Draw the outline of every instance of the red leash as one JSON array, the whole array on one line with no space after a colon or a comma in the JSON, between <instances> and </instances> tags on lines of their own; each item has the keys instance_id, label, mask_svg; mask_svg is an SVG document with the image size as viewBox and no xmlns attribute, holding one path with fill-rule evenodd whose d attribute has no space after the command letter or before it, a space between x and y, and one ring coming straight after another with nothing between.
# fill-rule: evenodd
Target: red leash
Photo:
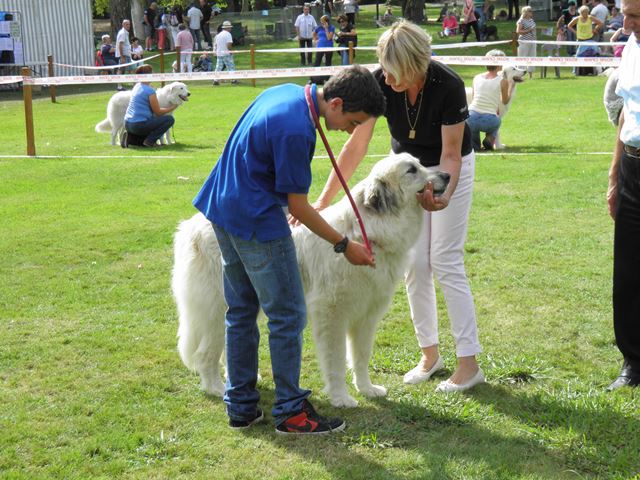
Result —
<instances>
[{"instance_id":1,"label":"red leash","mask_svg":"<svg viewBox=\"0 0 640 480\"><path fill-rule=\"evenodd\" d=\"M346 182L339 169L331 148L324 133L319 120L311 94L311 85L305 85L305 96L314 121L316 127L320 135L332 163L334 169L350 202L359 224L365 246L370 254L373 254L371 245L368 239L363 221L359 211Z\"/></svg>"}]
</instances>

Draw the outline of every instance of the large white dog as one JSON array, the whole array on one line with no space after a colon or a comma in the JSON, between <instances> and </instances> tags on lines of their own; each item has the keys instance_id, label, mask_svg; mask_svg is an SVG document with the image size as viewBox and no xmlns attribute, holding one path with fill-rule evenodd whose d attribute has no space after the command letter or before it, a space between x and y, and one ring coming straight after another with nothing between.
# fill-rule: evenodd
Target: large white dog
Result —
<instances>
[{"instance_id":1,"label":"large white dog","mask_svg":"<svg viewBox=\"0 0 640 480\"><path fill-rule=\"evenodd\" d=\"M124 128L124 117L131 98L131 90L118 92L111 97L107 106L107 118L102 121L95 126L95 131L99 133L111 133L111 144L116 145ZM165 108L171 105L180 105L188 100L190 93L186 85L181 82L174 82L156 90L156 93L160 107ZM166 144L173 143L169 128L161 142ZM166 115L172 115L171 112Z\"/></svg>"},{"instance_id":2,"label":"large white dog","mask_svg":"<svg viewBox=\"0 0 640 480\"><path fill-rule=\"evenodd\" d=\"M372 384L368 371L376 327L386 311L405 268L408 252L416 241L423 222L423 211L416 199L416 193L424 189L426 182L432 182L436 193L444 192L450 176L443 172L430 172L409 154L389 156L377 163L367 178L355 186L353 196L363 219L376 256L376 268L353 266L341 255L335 254L327 243L302 225L292 230L304 287L307 307L326 391L333 406L354 408L358 402L348 394L346 383L347 356L353 371L353 383L358 391L369 398L387 395L385 387ZM184 365L200 374L202 389L209 394L220 396L225 391L219 368L224 347L224 316L226 309L223 293L220 251L211 224L201 213L191 218L181 223L175 236L175 262L173 272L172 287L179 313L178 349ZM358 241L362 238L356 218L348 199L344 199L321 213L336 230Z\"/></svg>"}]
</instances>

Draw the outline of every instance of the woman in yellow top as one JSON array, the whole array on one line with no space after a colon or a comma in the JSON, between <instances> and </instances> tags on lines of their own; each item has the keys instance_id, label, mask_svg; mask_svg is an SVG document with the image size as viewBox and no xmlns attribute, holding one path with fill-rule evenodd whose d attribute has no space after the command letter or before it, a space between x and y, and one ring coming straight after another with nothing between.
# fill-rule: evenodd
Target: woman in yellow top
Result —
<instances>
[{"instance_id":1,"label":"woman in yellow top","mask_svg":"<svg viewBox=\"0 0 640 480\"><path fill-rule=\"evenodd\" d=\"M604 27L604 23L594 16L589 14L589 7L583 4L578 11L580 16L574 17L567 26L568 29L575 34L578 41L588 41L592 39L596 33Z\"/></svg>"}]
</instances>

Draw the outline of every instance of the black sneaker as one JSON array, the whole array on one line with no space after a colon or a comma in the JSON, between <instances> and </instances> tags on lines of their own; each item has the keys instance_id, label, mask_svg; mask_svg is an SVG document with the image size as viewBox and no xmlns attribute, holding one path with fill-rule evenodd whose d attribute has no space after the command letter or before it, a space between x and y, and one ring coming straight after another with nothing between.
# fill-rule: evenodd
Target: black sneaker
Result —
<instances>
[{"instance_id":1,"label":"black sneaker","mask_svg":"<svg viewBox=\"0 0 640 480\"><path fill-rule=\"evenodd\" d=\"M485 136L482 142L482 146L483 146L485 150L493 150L493 148L494 146L492 141Z\"/></svg>"},{"instance_id":2,"label":"black sneaker","mask_svg":"<svg viewBox=\"0 0 640 480\"><path fill-rule=\"evenodd\" d=\"M246 429L255 424L262 422L264 418L264 414L261 409L257 409L256 414L254 418L250 420L237 420L229 419L229 427L236 430Z\"/></svg>"},{"instance_id":3,"label":"black sneaker","mask_svg":"<svg viewBox=\"0 0 640 480\"><path fill-rule=\"evenodd\" d=\"M298 413L292 415L276 427L276 433L286 435L307 434L324 435L344 430L346 424L342 419L336 418L331 419L319 416L309 401L305 400L302 406L302 410Z\"/></svg>"}]
</instances>

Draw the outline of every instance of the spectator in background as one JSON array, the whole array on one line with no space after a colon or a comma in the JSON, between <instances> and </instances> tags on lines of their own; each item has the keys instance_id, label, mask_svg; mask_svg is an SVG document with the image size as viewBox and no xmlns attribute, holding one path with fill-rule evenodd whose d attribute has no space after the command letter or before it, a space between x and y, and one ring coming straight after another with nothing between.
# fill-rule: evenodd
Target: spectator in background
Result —
<instances>
[{"instance_id":1,"label":"spectator in background","mask_svg":"<svg viewBox=\"0 0 640 480\"><path fill-rule=\"evenodd\" d=\"M199 57L196 63L193 68L193 71L197 71L208 72L213 70L212 61L210 57L210 54L205 52Z\"/></svg>"},{"instance_id":2,"label":"spectator in background","mask_svg":"<svg viewBox=\"0 0 640 480\"><path fill-rule=\"evenodd\" d=\"M116 49L111 43L110 35L106 34L102 36L102 44L100 47L100 51L102 58L104 66L113 66L118 64L118 60L115 55ZM113 70L109 70L109 73L113 73Z\"/></svg>"},{"instance_id":3,"label":"spectator in background","mask_svg":"<svg viewBox=\"0 0 640 480\"><path fill-rule=\"evenodd\" d=\"M115 54L119 64L126 64L131 62L131 45L129 35L131 24L130 20L126 19L122 23L122 28L118 33L116 39L116 50ZM117 90L120 91L125 90L121 83L117 85ZM123 75L126 71L126 68L121 68L118 73Z\"/></svg>"},{"instance_id":4,"label":"spectator in background","mask_svg":"<svg viewBox=\"0 0 640 480\"><path fill-rule=\"evenodd\" d=\"M463 26L463 35L462 42L466 42L468 36L471 28L473 28L476 37L476 41L480 42L480 34L479 30L478 23L474 9L473 0L466 0L463 9L463 16L462 20Z\"/></svg>"},{"instance_id":5,"label":"spectator in background","mask_svg":"<svg viewBox=\"0 0 640 480\"><path fill-rule=\"evenodd\" d=\"M179 5L172 7L168 17L168 24L169 36L171 40L171 49L175 51L175 46L177 42L177 37L179 30L178 28L182 21L181 7Z\"/></svg>"},{"instance_id":6,"label":"spectator in background","mask_svg":"<svg viewBox=\"0 0 640 480\"><path fill-rule=\"evenodd\" d=\"M533 11L531 6L524 6L521 11L521 16L516 25L516 32L518 35L519 44L518 45L517 52L519 57L537 57L536 43L523 43L522 40L529 41L535 41L537 37L536 34L536 24L533 18ZM529 77L531 78L535 69L532 65L526 68L529 73Z\"/></svg>"},{"instance_id":7,"label":"spectator in background","mask_svg":"<svg viewBox=\"0 0 640 480\"><path fill-rule=\"evenodd\" d=\"M335 27L330 24L330 17L327 15L323 15L320 20L320 25L313 31L313 39L316 45L316 48L320 49L333 47L333 40L335 31ZM331 66L333 51L316 51L314 66L317 67L321 66L323 56L324 57L326 66ZM328 76L321 76L312 78L313 83L322 84L330 77Z\"/></svg>"},{"instance_id":8,"label":"spectator in background","mask_svg":"<svg viewBox=\"0 0 640 480\"><path fill-rule=\"evenodd\" d=\"M139 40L136 36L131 39L131 60L133 61L142 60L144 55L144 50L140 44Z\"/></svg>"},{"instance_id":9,"label":"spectator in background","mask_svg":"<svg viewBox=\"0 0 640 480\"><path fill-rule=\"evenodd\" d=\"M595 40L600 42L603 40L604 26L606 23L609 13L608 7L601 3L601 0L593 0L593 7L591 11L591 15L599 20L602 24L602 26L595 35Z\"/></svg>"},{"instance_id":10,"label":"spectator in background","mask_svg":"<svg viewBox=\"0 0 640 480\"><path fill-rule=\"evenodd\" d=\"M600 20L589 13L589 8L587 5L583 5L578 9L579 16L574 18L567 26L567 29L575 34L578 42L588 42L592 40L595 34L597 34L598 30L603 28L604 24ZM582 50L584 50L589 47L580 46L577 50L576 55L579 56ZM592 26L595 24L595 28Z\"/></svg>"},{"instance_id":11,"label":"spectator in background","mask_svg":"<svg viewBox=\"0 0 640 480\"><path fill-rule=\"evenodd\" d=\"M449 7L447 2L444 2L444 4L439 13L439 16L437 20L435 21L439 22L443 22L444 20L448 15L448 9Z\"/></svg>"},{"instance_id":12,"label":"spectator in background","mask_svg":"<svg viewBox=\"0 0 640 480\"><path fill-rule=\"evenodd\" d=\"M143 24L144 28L145 42L146 50L149 51L153 50L154 39L155 35L156 16L158 13L158 6L156 2L151 2L148 8L144 10Z\"/></svg>"},{"instance_id":13,"label":"spectator in background","mask_svg":"<svg viewBox=\"0 0 640 480\"><path fill-rule=\"evenodd\" d=\"M442 22L442 31L439 33L441 37L447 37L456 35L458 27L458 23L455 16L452 11Z\"/></svg>"},{"instance_id":14,"label":"spectator in background","mask_svg":"<svg viewBox=\"0 0 640 480\"><path fill-rule=\"evenodd\" d=\"M343 0L344 13L347 17L349 21L352 25L356 25L356 15L358 4L358 0Z\"/></svg>"},{"instance_id":15,"label":"spectator in background","mask_svg":"<svg viewBox=\"0 0 640 480\"><path fill-rule=\"evenodd\" d=\"M194 41L191 32L187 31L187 27L182 23L179 27L179 32L177 38L176 46L180 48L180 72L192 72L192 54L194 46Z\"/></svg>"},{"instance_id":16,"label":"spectator in background","mask_svg":"<svg viewBox=\"0 0 640 480\"><path fill-rule=\"evenodd\" d=\"M348 18L343 14L338 17L339 31L335 33L338 46L343 47L349 47L349 42L353 42L353 46L357 47L357 32L354 26L348 22ZM349 65L349 50L343 50L339 52L342 59L342 65ZM352 56L355 58L355 49Z\"/></svg>"},{"instance_id":17,"label":"spectator in background","mask_svg":"<svg viewBox=\"0 0 640 480\"><path fill-rule=\"evenodd\" d=\"M520 16L519 7L519 0L508 0L508 15L507 19L512 20Z\"/></svg>"},{"instance_id":18,"label":"spectator in background","mask_svg":"<svg viewBox=\"0 0 640 480\"><path fill-rule=\"evenodd\" d=\"M562 28L564 32L565 38L568 41L576 41L576 37L575 32L569 30L567 27L569 24L578 14L576 7L576 0L569 0L567 9L563 11L561 16L556 24L556 28ZM573 45L567 45L567 54L571 56L575 54L577 48Z\"/></svg>"},{"instance_id":19,"label":"spectator in background","mask_svg":"<svg viewBox=\"0 0 640 480\"><path fill-rule=\"evenodd\" d=\"M195 1L191 6L187 12L187 16L189 24L189 29L192 36L194 45L197 46L197 50L202 50L201 37L201 24L203 16L202 11L198 7Z\"/></svg>"},{"instance_id":20,"label":"spectator in background","mask_svg":"<svg viewBox=\"0 0 640 480\"><path fill-rule=\"evenodd\" d=\"M627 42L632 32L632 30L621 27L610 37L610 42ZM616 45L613 50L614 54L614 57L621 57L624 49L627 45Z\"/></svg>"},{"instance_id":21,"label":"spectator in background","mask_svg":"<svg viewBox=\"0 0 640 480\"><path fill-rule=\"evenodd\" d=\"M305 48L309 49L313 46L312 42L314 30L318 27L317 23L315 19L310 13L310 7L308 3L303 6L303 13L297 17L294 25L296 29L296 33L299 44L299 48ZM312 52L300 52L301 64L303 66L312 64Z\"/></svg>"},{"instance_id":22,"label":"spectator in background","mask_svg":"<svg viewBox=\"0 0 640 480\"><path fill-rule=\"evenodd\" d=\"M210 30L210 21L212 14L212 8L209 4L207 0L200 0L200 9L202 13L202 18L200 27L205 41L208 49L212 50L213 44L211 35Z\"/></svg>"},{"instance_id":23,"label":"spectator in background","mask_svg":"<svg viewBox=\"0 0 640 480\"><path fill-rule=\"evenodd\" d=\"M229 71L235 71L235 65L232 51L233 43L233 39L231 34L232 24L226 19L222 24L222 29L216 36L214 40L214 51L217 57L216 66L216 71L218 72L223 70L223 68ZM235 79L231 81L232 84L236 84L239 82ZM219 85L218 81L214 80L212 85Z\"/></svg>"},{"instance_id":24,"label":"spectator in background","mask_svg":"<svg viewBox=\"0 0 640 480\"><path fill-rule=\"evenodd\" d=\"M608 30L615 31L622 27L624 18L622 14L620 13L619 9L614 6L611 9L611 15L608 22L607 27Z\"/></svg>"}]
</instances>

